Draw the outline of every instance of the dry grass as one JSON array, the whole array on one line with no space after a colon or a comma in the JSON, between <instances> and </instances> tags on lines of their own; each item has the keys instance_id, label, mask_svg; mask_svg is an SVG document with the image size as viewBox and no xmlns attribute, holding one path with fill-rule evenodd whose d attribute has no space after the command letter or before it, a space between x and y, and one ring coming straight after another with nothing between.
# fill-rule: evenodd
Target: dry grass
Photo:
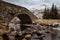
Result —
<instances>
[{"instance_id":1,"label":"dry grass","mask_svg":"<svg viewBox=\"0 0 60 40\"><path fill-rule=\"evenodd\" d=\"M36 23L43 24L51 24L56 22L60 23L60 20L54 19L39 19L35 20Z\"/></svg>"}]
</instances>

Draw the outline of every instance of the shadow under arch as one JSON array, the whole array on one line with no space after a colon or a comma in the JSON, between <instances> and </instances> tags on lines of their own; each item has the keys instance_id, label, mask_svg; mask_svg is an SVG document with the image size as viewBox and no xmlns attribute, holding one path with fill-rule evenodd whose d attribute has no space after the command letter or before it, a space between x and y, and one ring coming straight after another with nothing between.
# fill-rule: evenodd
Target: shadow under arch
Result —
<instances>
[{"instance_id":1,"label":"shadow under arch","mask_svg":"<svg viewBox=\"0 0 60 40\"><path fill-rule=\"evenodd\" d=\"M32 21L29 15L24 13L21 14L20 13L17 17L22 21L20 22L21 26L20 24L21 30L25 30L27 27L31 27L30 26L26 26L22 24L32 24Z\"/></svg>"},{"instance_id":2,"label":"shadow under arch","mask_svg":"<svg viewBox=\"0 0 60 40\"><path fill-rule=\"evenodd\" d=\"M21 21L21 24L32 24L32 21L29 15L24 13L20 14L17 16Z\"/></svg>"}]
</instances>

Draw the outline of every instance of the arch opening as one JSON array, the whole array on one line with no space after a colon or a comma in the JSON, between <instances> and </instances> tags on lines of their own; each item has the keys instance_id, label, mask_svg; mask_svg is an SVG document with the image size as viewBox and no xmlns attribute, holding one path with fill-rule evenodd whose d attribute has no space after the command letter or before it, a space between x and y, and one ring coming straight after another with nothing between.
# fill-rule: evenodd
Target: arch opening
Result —
<instances>
[{"instance_id":1,"label":"arch opening","mask_svg":"<svg viewBox=\"0 0 60 40\"><path fill-rule=\"evenodd\" d=\"M19 23L24 24L32 24L32 21L29 15L25 14L19 14L17 17L22 21Z\"/></svg>"},{"instance_id":2,"label":"arch opening","mask_svg":"<svg viewBox=\"0 0 60 40\"><path fill-rule=\"evenodd\" d=\"M23 14L19 14L17 17L21 20L20 24L21 24L20 26L22 31L31 26L26 26L22 24L24 24L32 24L32 21L29 15L25 14L21 13Z\"/></svg>"}]
</instances>

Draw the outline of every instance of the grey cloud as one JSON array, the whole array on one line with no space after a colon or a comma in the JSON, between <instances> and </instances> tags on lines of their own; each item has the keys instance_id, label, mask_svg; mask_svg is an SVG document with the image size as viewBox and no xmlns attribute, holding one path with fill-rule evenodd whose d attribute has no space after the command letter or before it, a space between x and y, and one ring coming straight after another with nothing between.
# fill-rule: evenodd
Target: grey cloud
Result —
<instances>
[{"instance_id":1,"label":"grey cloud","mask_svg":"<svg viewBox=\"0 0 60 40\"><path fill-rule=\"evenodd\" d=\"M60 0L3 0L14 4L15 4L23 6L28 8L38 6L45 4L50 5L53 3L57 5L58 6L60 6Z\"/></svg>"}]
</instances>

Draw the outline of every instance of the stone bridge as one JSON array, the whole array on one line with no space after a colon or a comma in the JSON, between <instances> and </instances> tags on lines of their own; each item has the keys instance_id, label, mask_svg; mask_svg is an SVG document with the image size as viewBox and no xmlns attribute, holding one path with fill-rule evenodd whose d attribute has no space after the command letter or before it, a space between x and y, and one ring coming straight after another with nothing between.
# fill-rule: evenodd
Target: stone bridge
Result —
<instances>
[{"instance_id":1,"label":"stone bridge","mask_svg":"<svg viewBox=\"0 0 60 40\"><path fill-rule=\"evenodd\" d=\"M38 18L32 14L33 13L28 10L28 9L21 6L15 5L7 2L1 1L0 2L0 29L2 27L6 27L13 18L17 16L19 18L22 20L23 20L21 17L25 18L24 19L24 20L29 19L27 22L30 20L32 21ZM21 14L21 15L20 16L20 14Z\"/></svg>"}]
</instances>

